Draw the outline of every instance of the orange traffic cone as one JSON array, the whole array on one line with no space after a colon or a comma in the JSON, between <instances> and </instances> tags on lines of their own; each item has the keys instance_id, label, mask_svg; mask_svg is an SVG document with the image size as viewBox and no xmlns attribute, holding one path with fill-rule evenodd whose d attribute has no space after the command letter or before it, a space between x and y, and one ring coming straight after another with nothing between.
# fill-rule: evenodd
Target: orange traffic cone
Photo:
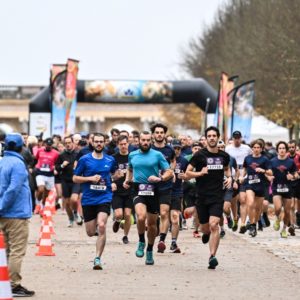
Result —
<instances>
[{"instance_id":1,"label":"orange traffic cone","mask_svg":"<svg viewBox=\"0 0 300 300\"><path fill-rule=\"evenodd\" d=\"M46 232L43 230L42 235L39 242L39 248L37 253L35 254L38 256L55 256L55 254L52 250L52 246L53 246L51 239L51 234L50 232ZM44 225L43 229L45 228L45 226Z\"/></svg>"},{"instance_id":2,"label":"orange traffic cone","mask_svg":"<svg viewBox=\"0 0 300 300\"><path fill-rule=\"evenodd\" d=\"M46 233L55 234L54 231L53 227L48 220L46 216L44 216L42 222L40 230L40 233L38 243L37 241L36 246L40 246L40 242L42 238L43 233ZM52 242L52 246L54 245Z\"/></svg>"},{"instance_id":3,"label":"orange traffic cone","mask_svg":"<svg viewBox=\"0 0 300 300\"><path fill-rule=\"evenodd\" d=\"M4 241L4 237L2 232L0 232L0 300L8 300L13 299L12 296L11 287L9 279L9 274L7 264L7 259L6 254Z\"/></svg>"}]
</instances>

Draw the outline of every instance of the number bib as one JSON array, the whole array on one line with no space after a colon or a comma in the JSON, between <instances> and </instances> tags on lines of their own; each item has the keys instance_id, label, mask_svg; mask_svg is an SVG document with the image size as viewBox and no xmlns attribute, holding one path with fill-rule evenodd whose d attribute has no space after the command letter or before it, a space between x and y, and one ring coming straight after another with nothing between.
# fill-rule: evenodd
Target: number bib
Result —
<instances>
[{"instance_id":1,"label":"number bib","mask_svg":"<svg viewBox=\"0 0 300 300\"><path fill-rule=\"evenodd\" d=\"M154 196L154 186L149 184L139 184L138 191L138 195L143 196Z\"/></svg>"},{"instance_id":2,"label":"number bib","mask_svg":"<svg viewBox=\"0 0 300 300\"><path fill-rule=\"evenodd\" d=\"M256 174L254 175L249 175L248 178L248 182L249 184L253 184L260 183L260 179L258 175Z\"/></svg>"},{"instance_id":3,"label":"number bib","mask_svg":"<svg viewBox=\"0 0 300 300\"><path fill-rule=\"evenodd\" d=\"M220 157L215 157L213 158L207 158L207 166L208 170L223 170L223 159Z\"/></svg>"},{"instance_id":4,"label":"number bib","mask_svg":"<svg viewBox=\"0 0 300 300\"><path fill-rule=\"evenodd\" d=\"M118 169L124 174L128 173L127 172L128 163L123 163L125 164L119 164Z\"/></svg>"},{"instance_id":5,"label":"number bib","mask_svg":"<svg viewBox=\"0 0 300 300\"><path fill-rule=\"evenodd\" d=\"M289 191L289 189L287 185L285 184L277 184L276 191L279 193L288 193Z\"/></svg>"},{"instance_id":6,"label":"number bib","mask_svg":"<svg viewBox=\"0 0 300 300\"><path fill-rule=\"evenodd\" d=\"M42 164L41 168L40 169L41 171L46 172L50 172L51 170L50 171L50 166L47 164Z\"/></svg>"},{"instance_id":7,"label":"number bib","mask_svg":"<svg viewBox=\"0 0 300 300\"><path fill-rule=\"evenodd\" d=\"M177 163L174 171L175 174L179 174L181 171L181 164L179 163Z\"/></svg>"},{"instance_id":8,"label":"number bib","mask_svg":"<svg viewBox=\"0 0 300 300\"><path fill-rule=\"evenodd\" d=\"M91 190L102 191L106 191L107 189L107 187L104 180L102 180L97 184L91 184L90 187Z\"/></svg>"}]
</instances>

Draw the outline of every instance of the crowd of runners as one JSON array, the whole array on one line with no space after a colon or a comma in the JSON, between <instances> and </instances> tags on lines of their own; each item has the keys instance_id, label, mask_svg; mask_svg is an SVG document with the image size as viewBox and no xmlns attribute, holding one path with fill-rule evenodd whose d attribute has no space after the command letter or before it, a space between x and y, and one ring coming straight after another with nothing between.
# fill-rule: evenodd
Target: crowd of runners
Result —
<instances>
[{"instance_id":1,"label":"crowd of runners","mask_svg":"<svg viewBox=\"0 0 300 300\"><path fill-rule=\"evenodd\" d=\"M278 238L285 238L295 235L295 230L300 224L300 155L296 141L279 141L275 147L261 139L254 140L250 145L244 144L242 133L238 131L233 132L232 137L226 144L221 140L219 130L212 126L207 128L199 140L195 140L185 135L173 136L169 134L166 124L156 123L147 131L140 132L112 129L109 135L100 133L76 134L62 138L58 135L44 139L23 133L24 146L21 152L28 170L32 201L32 209L35 214L41 213L49 191L56 188L56 206L66 212L66 226L71 227L84 225L88 236L97 236L96 245L96 255L92 269L102 269L101 257L106 243L106 226L109 215L113 212L113 232L123 231L122 242L127 245L130 241L130 226L136 223L139 240L135 254L138 258L146 257L145 265L154 265L154 252L164 253L168 247L171 253L181 253L179 231L187 229L186 219L192 217L193 236L209 244L209 253L208 268L215 269L218 264L216 256L220 238L226 235L224 223L228 229L243 234L247 233L254 239L258 232L271 225L268 214L269 204L273 203L275 217L272 225L275 231L279 231ZM5 153L5 136L1 135L1 158ZM172 244L166 246L166 237L169 232ZM158 236L158 242L155 247L155 240Z\"/></svg>"}]
</instances>

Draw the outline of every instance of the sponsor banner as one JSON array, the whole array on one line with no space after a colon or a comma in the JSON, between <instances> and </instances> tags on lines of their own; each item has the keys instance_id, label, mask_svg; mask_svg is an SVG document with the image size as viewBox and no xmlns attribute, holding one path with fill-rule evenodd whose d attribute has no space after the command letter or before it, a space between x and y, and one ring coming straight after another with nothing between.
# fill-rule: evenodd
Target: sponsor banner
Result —
<instances>
[{"instance_id":1,"label":"sponsor banner","mask_svg":"<svg viewBox=\"0 0 300 300\"><path fill-rule=\"evenodd\" d=\"M77 95L77 85L78 65L79 61L71 59L68 59L67 64L66 82L65 89L65 93L66 97L65 102L65 127L64 134L67 135L73 134L75 132L76 122L76 117Z\"/></svg>"},{"instance_id":2,"label":"sponsor banner","mask_svg":"<svg viewBox=\"0 0 300 300\"><path fill-rule=\"evenodd\" d=\"M51 86L51 92L52 114L52 124L51 129L52 135L55 134L62 136L64 136L65 128L65 117L66 113L65 106L65 94L66 74L66 70L63 70L63 71L57 74L53 79Z\"/></svg>"},{"instance_id":3,"label":"sponsor banner","mask_svg":"<svg viewBox=\"0 0 300 300\"><path fill-rule=\"evenodd\" d=\"M253 104L255 95L254 86L255 81L253 80L244 83L237 87L233 95L233 104L232 127L231 132L238 130L242 133L243 138L248 144L250 141L251 127L252 123L253 111Z\"/></svg>"},{"instance_id":4,"label":"sponsor banner","mask_svg":"<svg viewBox=\"0 0 300 300\"><path fill-rule=\"evenodd\" d=\"M173 82L157 81L123 81L98 80L94 81L85 81L85 98L90 100L108 102L124 102L124 103L128 102L132 103L136 102L138 103L157 102L168 103L172 102L173 90Z\"/></svg>"},{"instance_id":5,"label":"sponsor banner","mask_svg":"<svg viewBox=\"0 0 300 300\"><path fill-rule=\"evenodd\" d=\"M51 136L51 128L50 123L51 125L51 113L30 113L29 118L30 118L29 127L29 135L37 136L42 135L44 139Z\"/></svg>"}]
</instances>

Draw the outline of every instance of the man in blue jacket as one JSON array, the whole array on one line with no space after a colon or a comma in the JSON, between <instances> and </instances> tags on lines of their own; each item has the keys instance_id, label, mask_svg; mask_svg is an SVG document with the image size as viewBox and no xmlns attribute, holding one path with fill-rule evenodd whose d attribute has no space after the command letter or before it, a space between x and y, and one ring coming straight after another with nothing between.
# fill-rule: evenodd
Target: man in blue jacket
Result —
<instances>
[{"instance_id":1,"label":"man in blue jacket","mask_svg":"<svg viewBox=\"0 0 300 300\"><path fill-rule=\"evenodd\" d=\"M0 230L3 231L6 242L8 258L8 266L10 275L13 297L29 297L35 294L32 290L31 292L21 285L21 268L23 257L25 256L29 232L29 220L32 215L32 207L31 194L29 185L28 174L23 157L21 155L23 143L23 139L21 135L16 133L6 135L4 157L0 161Z\"/></svg>"}]
</instances>

